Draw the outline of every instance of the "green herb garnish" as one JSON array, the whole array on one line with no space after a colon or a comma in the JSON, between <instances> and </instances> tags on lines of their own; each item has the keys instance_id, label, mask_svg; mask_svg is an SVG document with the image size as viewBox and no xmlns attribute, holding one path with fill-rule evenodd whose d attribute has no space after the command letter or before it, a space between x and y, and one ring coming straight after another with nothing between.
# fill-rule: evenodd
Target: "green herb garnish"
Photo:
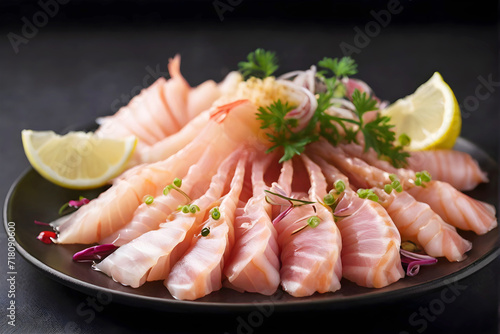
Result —
<instances>
[{"instance_id":1,"label":"green herb garnish","mask_svg":"<svg viewBox=\"0 0 500 334\"><path fill-rule=\"evenodd\" d=\"M265 51L264 49L259 48L254 51L248 54L246 62L238 62L239 71L242 75L245 80L252 76L254 77L263 79L264 78L272 75L278 68L278 62L274 52L269 51Z\"/></svg>"},{"instance_id":2,"label":"green herb garnish","mask_svg":"<svg viewBox=\"0 0 500 334\"><path fill-rule=\"evenodd\" d=\"M284 150L284 154L280 160L280 163L288 160L296 155L300 155L304 150L306 145L318 139L317 136L312 133L309 128L299 131L294 131L298 124L298 120L294 118L286 118L286 114L295 108L287 103L289 102L282 103L280 99L269 106L265 107L259 107L257 115L257 119L261 120L261 129L270 129L273 131L266 133L266 134L273 145L265 152L267 153L271 152L281 146Z\"/></svg>"}]
</instances>

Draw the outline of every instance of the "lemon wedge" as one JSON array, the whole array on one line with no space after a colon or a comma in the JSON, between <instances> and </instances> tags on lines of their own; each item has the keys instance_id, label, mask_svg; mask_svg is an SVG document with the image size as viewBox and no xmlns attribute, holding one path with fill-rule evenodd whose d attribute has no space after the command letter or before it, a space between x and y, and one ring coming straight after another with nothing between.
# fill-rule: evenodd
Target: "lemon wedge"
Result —
<instances>
[{"instance_id":1,"label":"lemon wedge","mask_svg":"<svg viewBox=\"0 0 500 334\"><path fill-rule=\"evenodd\" d=\"M418 150L441 149L451 149L460 133L462 121L458 103L452 90L439 73L435 72L433 76L425 83L418 87L414 93L399 100L382 110L382 114L390 117L391 119L389 123L395 126L396 139L402 134L406 134L411 140L408 146L408 150L414 151Z\"/></svg>"},{"instance_id":2,"label":"lemon wedge","mask_svg":"<svg viewBox=\"0 0 500 334\"><path fill-rule=\"evenodd\" d=\"M48 180L60 186L75 189L86 189L98 187L103 185L123 171L134 151L137 140L134 136L121 139L115 139L98 137L91 132L71 132L62 136L50 131L42 131L22 130L22 140L25 153L32 167Z\"/></svg>"}]
</instances>

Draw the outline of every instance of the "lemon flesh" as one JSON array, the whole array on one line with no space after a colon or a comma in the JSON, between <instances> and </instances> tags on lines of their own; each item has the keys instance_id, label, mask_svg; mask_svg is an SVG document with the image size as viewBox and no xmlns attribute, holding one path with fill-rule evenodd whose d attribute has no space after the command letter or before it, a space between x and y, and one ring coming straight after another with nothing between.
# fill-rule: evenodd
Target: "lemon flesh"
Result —
<instances>
[{"instance_id":1,"label":"lemon flesh","mask_svg":"<svg viewBox=\"0 0 500 334\"><path fill-rule=\"evenodd\" d=\"M460 110L458 103L452 90L439 73L435 72L433 76L425 83L418 87L414 93L404 98L398 100L382 111L382 114L390 117L391 119L389 123L395 126L396 139L402 134L408 135L411 140L407 150L451 149L454 145L460 133L462 124Z\"/></svg>"},{"instance_id":2,"label":"lemon flesh","mask_svg":"<svg viewBox=\"0 0 500 334\"><path fill-rule=\"evenodd\" d=\"M137 140L134 136L121 139L115 139L98 137L92 133L78 132L71 132L62 136L50 131L42 131L22 130L22 140L25 153L32 167L48 180L60 186L75 189L86 189L95 188L103 185L123 171L134 151Z\"/></svg>"}]
</instances>

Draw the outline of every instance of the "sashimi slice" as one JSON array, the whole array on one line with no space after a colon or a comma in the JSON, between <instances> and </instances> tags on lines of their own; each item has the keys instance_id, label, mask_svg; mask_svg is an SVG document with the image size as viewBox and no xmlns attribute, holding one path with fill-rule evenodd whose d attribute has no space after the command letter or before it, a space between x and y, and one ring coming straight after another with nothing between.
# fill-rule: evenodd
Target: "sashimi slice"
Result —
<instances>
[{"instance_id":1,"label":"sashimi slice","mask_svg":"<svg viewBox=\"0 0 500 334\"><path fill-rule=\"evenodd\" d=\"M380 204L368 199L361 199L352 192L350 196L346 194L337 205L335 214L340 216L337 223L342 235L343 248L342 252L343 276L361 286L379 288L389 285L404 277L404 273L399 252L401 243L400 235L391 218Z\"/></svg>"},{"instance_id":2,"label":"sashimi slice","mask_svg":"<svg viewBox=\"0 0 500 334\"><path fill-rule=\"evenodd\" d=\"M179 205L186 204L187 198L178 191L172 190L166 195L162 194L155 197L153 203L149 204L143 203L137 208L131 221L121 228L99 242L100 244L108 243L112 243L117 246L122 245L134 239L144 233L151 230L157 229L161 223L165 222L169 214L176 210ZM186 194L192 198L197 198L203 194L208 188L211 177L216 173L218 159L214 159L212 150L208 149L201 155L200 160L190 167L187 176L179 175L182 180L182 185L180 189Z\"/></svg>"},{"instance_id":3,"label":"sashimi slice","mask_svg":"<svg viewBox=\"0 0 500 334\"><path fill-rule=\"evenodd\" d=\"M140 236L128 243L120 247L113 253L95 266L95 269L105 273L119 283L133 287L139 287L147 281L165 279L168 275L170 269L189 246L195 225L201 223L205 218L207 212L211 207L221 196L229 173L237 158L234 153L221 164L217 173L213 178L209 188L203 196L192 202L201 209L194 213L183 213L179 211L172 215L168 221L160 225L159 229L150 231Z\"/></svg>"},{"instance_id":4,"label":"sashimi slice","mask_svg":"<svg viewBox=\"0 0 500 334\"><path fill-rule=\"evenodd\" d=\"M425 151L412 152L408 160L408 168L418 171L426 170L431 174L433 179L446 182L459 190L465 191L474 189L479 183L488 182L487 174L481 170L477 161L472 158L469 154L454 150L431 150Z\"/></svg>"},{"instance_id":5,"label":"sashimi slice","mask_svg":"<svg viewBox=\"0 0 500 334\"><path fill-rule=\"evenodd\" d=\"M471 249L472 243L464 239L459 235L454 227L448 224L426 204L418 201L407 192L399 192L393 191L389 194L382 191L377 191L379 201L389 214L398 229L403 240L411 241L422 247L426 254L435 257L445 257L450 261L463 261L466 257L465 253Z\"/></svg>"},{"instance_id":6,"label":"sashimi slice","mask_svg":"<svg viewBox=\"0 0 500 334\"><path fill-rule=\"evenodd\" d=\"M347 279L365 287L383 287L395 282L405 276L402 268L399 251L401 240L399 232L387 212L376 202L366 199L361 199L350 187L348 179L335 167L326 163L323 159L316 157L315 159L321 167L330 183L334 184L338 179L345 183L345 191L339 195L339 202L335 209L335 214L338 215L337 224L342 236L342 264L343 276Z\"/></svg>"},{"instance_id":7,"label":"sashimi slice","mask_svg":"<svg viewBox=\"0 0 500 334\"><path fill-rule=\"evenodd\" d=\"M265 199L265 191L267 187L264 181L264 173L271 160L270 156L258 159L252 163L251 178L253 189L253 195L248 201L235 220L235 244L230 257L224 269L224 273L227 278L228 287L241 291L256 292L266 295L271 295L276 291L280 283L279 270L279 253L276 231L272 224L270 216L270 206Z\"/></svg>"},{"instance_id":8,"label":"sashimi slice","mask_svg":"<svg viewBox=\"0 0 500 334\"><path fill-rule=\"evenodd\" d=\"M431 181L422 186L415 186L407 191L419 201L426 203L446 222L462 230L471 230L478 234L484 234L491 230L497 226L497 219L495 216L496 209L493 205L474 199L462 193L447 183L439 181Z\"/></svg>"},{"instance_id":9,"label":"sashimi slice","mask_svg":"<svg viewBox=\"0 0 500 334\"><path fill-rule=\"evenodd\" d=\"M285 217L275 224L278 234L278 242L280 246L282 267L280 271L281 283L282 288L294 297L308 296L318 292L322 293L335 291L340 289L340 280L342 276L341 250L342 244L340 233L334 221L332 213L319 203L312 205L305 205L295 208ZM302 158L308 171L311 185L309 193L309 200L314 201L326 195L326 181L319 167L302 154ZM304 227L308 219L313 216L319 217L320 223L315 227ZM284 174L287 168L291 168L292 164L283 164ZM290 185L283 185L282 188L286 189ZM298 174L293 177L302 177Z\"/></svg>"},{"instance_id":10,"label":"sashimi slice","mask_svg":"<svg viewBox=\"0 0 500 334\"><path fill-rule=\"evenodd\" d=\"M177 55L173 58L169 60L168 69L171 79L164 85L164 95L168 105L168 108L176 120L178 124L182 127L190 121L187 110L187 98L190 90L190 86L181 74L180 69L180 55Z\"/></svg>"},{"instance_id":11,"label":"sashimi slice","mask_svg":"<svg viewBox=\"0 0 500 334\"><path fill-rule=\"evenodd\" d=\"M238 163L235 173L230 186L230 191L223 198L218 208L221 217L209 216L207 221L199 228L200 232L196 233L187 252L173 267L164 283L174 298L184 300L195 300L222 288L222 269L234 242L234 218L243 184L245 171L246 157L242 157ZM202 236L201 233L208 229L208 235Z\"/></svg>"},{"instance_id":12,"label":"sashimi slice","mask_svg":"<svg viewBox=\"0 0 500 334\"><path fill-rule=\"evenodd\" d=\"M174 155L167 159L153 164L140 166L134 169L134 174L127 173L128 178L120 178L106 191L102 193L95 199L75 212L67 221L58 228L58 243L81 243L85 244L97 242L107 237L130 222L137 207L142 203L144 196L149 195L156 196L160 195L164 187L172 182L175 177L186 174L190 166L196 162L203 151L210 150L214 159L220 162L238 147L241 143L233 136L226 133L227 127L211 120L192 142ZM239 126L241 132L254 130L246 130L246 123ZM237 121L236 115L233 121Z\"/></svg>"}]
</instances>

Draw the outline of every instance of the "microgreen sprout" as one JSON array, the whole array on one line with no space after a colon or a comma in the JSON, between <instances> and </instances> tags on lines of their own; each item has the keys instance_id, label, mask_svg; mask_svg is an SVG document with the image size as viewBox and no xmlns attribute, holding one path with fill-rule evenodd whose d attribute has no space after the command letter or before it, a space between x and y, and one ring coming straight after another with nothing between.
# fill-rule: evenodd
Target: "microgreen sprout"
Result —
<instances>
[{"instance_id":1,"label":"microgreen sprout","mask_svg":"<svg viewBox=\"0 0 500 334\"><path fill-rule=\"evenodd\" d=\"M219 212L219 207L214 207L210 212L211 218L215 220L216 220L220 219L221 215L220 210Z\"/></svg>"},{"instance_id":2,"label":"microgreen sprout","mask_svg":"<svg viewBox=\"0 0 500 334\"><path fill-rule=\"evenodd\" d=\"M173 180L173 184L177 187L180 188L182 185L182 180L178 178L176 178Z\"/></svg>"},{"instance_id":3,"label":"microgreen sprout","mask_svg":"<svg viewBox=\"0 0 500 334\"><path fill-rule=\"evenodd\" d=\"M384 191L388 194L390 194L394 188L397 192L402 192L403 190L402 186L399 179L396 174L390 174L389 177L391 181L391 183L389 184L385 184L384 187Z\"/></svg>"},{"instance_id":4,"label":"microgreen sprout","mask_svg":"<svg viewBox=\"0 0 500 334\"><path fill-rule=\"evenodd\" d=\"M143 200L145 204L150 205L154 202L154 197L150 195L145 195L147 196L144 196Z\"/></svg>"},{"instance_id":5,"label":"microgreen sprout","mask_svg":"<svg viewBox=\"0 0 500 334\"><path fill-rule=\"evenodd\" d=\"M328 194L324 196L323 201L325 205L330 206L334 204L336 199L334 195L332 193L328 193Z\"/></svg>"},{"instance_id":6,"label":"microgreen sprout","mask_svg":"<svg viewBox=\"0 0 500 334\"><path fill-rule=\"evenodd\" d=\"M265 198L266 202L272 205L282 205L282 203L277 202L273 197L273 196L277 196L277 197L285 200L290 204L288 208L281 212L273 221L273 225L276 224L286 217L292 210L293 208L304 205L310 204L314 204L315 202L308 201L296 199L289 197L267 190L264 191L269 194Z\"/></svg>"},{"instance_id":7,"label":"microgreen sprout","mask_svg":"<svg viewBox=\"0 0 500 334\"><path fill-rule=\"evenodd\" d=\"M201 231L201 236L203 237L207 237L210 233L210 228L208 227L204 227Z\"/></svg>"},{"instance_id":8,"label":"microgreen sprout","mask_svg":"<svg viewBox=\"0 0 500 334\"><path fill-rule=\"evenodd\" d=\"M379 199L372 189L361 189L361 188L357 190L357 193L360 198L367 199L377 202L378 202Z\"/></svg>"},{"instance_id":9,"label":"microgreen sprout","mask_svg":"<svg viewBox=\"0 0 500 334\"><path fill-rule=\"evenodd\" d=\"M343 180L340 179L336 181L335 180L334 187L338 194L343 193L341 192L345 191L346 186Z\"/></svg>"},{"instance_id":10,"label":"microgreen sprout","mask_svg":"<svg viewBox=\"0 0 500 334\"><path fill-rule=\"evenodd\" d=\"M313 216L309 218L307 222L308 226L311 226L309 227L314 228L318 226L321 221L319 217L317 216Z\"/></svg>"},{"instance_id":11,"label":"microgreen sprout","mask_svg":"<svg viewBox=\"0 0 500 334\"><path fill-rule=\"evenodd\" d=\"M425 171L417 172L415 174L415 182L414 180L415 185L425 187L425 182L430 182L432 178L429 172L424 170Z\"/></svg>"},{"instance_id":12,"label":"microgreen sprout","mask_svg":"<svg viewBox=\"0 0 500 334\"><path fill-rule=\"evenodd\" d=\"M185 197L188 203L191 202L191 199L188 194L187 194L179 188L182 186L182 180L179 178L175 178L172 183L168 185L163 189L163 193L164 195L168 195L169 194L171 190L175 190Z\"/></svg>"},{"instance_id":13,"label":"microgreen sprout","mask_svg":"<svg viewBox=\"0 0 500 334\"><path fill-rule=\"evenodd\" d=\"M291 234L292 235L293 235L303 230L308 227L314 228L318 226L321 221L321 219L317 216L312 216L307 219L307 223L293 231ZM314 205L313 208L315 209ZM304 219L301 220L305 220L305 217Z\"/></svg>"},{"instance_id":14,"label":"microgreen sprout","mask_svg":"<svg viewBox=\"0 0 500 334\"><path fill-rule=\"evenodd\" d=\"M407 134L403 133L398 138L398 140L401 146L407 146L411 143L411 139Z\"/></svg>"},{"instance_id":15,"label":"microgreen sprout","mask_svg":"<svg viewBox=\"0 0 500 334\"><path fill-rule=\"evenodd\" d=\"M200 211L200 208L196 205L192 204L188 204L186 205L180 205L178 206L178 210L185 214L192 213L194 214L195 213L198 211Z\"/></svg>"}]
</instances>

